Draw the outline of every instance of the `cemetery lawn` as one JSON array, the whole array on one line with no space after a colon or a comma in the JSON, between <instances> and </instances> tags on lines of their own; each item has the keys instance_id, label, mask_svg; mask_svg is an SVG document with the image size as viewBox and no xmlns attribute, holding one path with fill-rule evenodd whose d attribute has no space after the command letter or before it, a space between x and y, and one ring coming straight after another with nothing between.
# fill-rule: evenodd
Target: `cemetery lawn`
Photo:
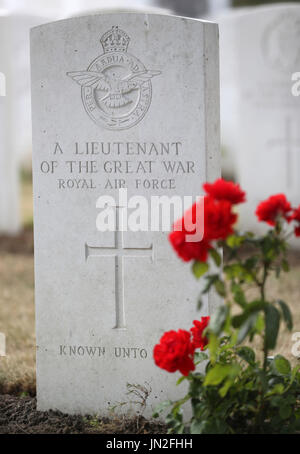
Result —
<instances>
[{"instance_id":1,"label":"cemetery lawn","mask_svg":"<svg viewBox=\"0 0 300 454\"><path fill-rule=\"evenodd\" d=\"M32 219L31 188L29 181L24 181L23 186L23 216L26 227L23 233L16 239L0 237L0 332L6 333L7 351L7 357L0 357L0 433L14 432L25 433L37 433L62 431L66 433L86 432L99 433L165 433L163 427L156 424L150 425L144 419L135 420L123 420L117 419L103 420L92 417L87 418L75 417L70 417L57 413L50 412L44 415L35 411L35 342L34 309L33 243L33 237L30 219ZM300 251L291 253L291 269L290 273L283 274L280 281L273 280L270 284L269 291L272 297L282 298L290 304L294 318L294 327L293 332L300 332ZM276 353L284 354L295 364L298 360L291 355L292 341L291 333L283 332L281 336ZM258 344L256 350L261 350ZM179 326L175 328L186 328Z\"/></svg>"}]
</instances>

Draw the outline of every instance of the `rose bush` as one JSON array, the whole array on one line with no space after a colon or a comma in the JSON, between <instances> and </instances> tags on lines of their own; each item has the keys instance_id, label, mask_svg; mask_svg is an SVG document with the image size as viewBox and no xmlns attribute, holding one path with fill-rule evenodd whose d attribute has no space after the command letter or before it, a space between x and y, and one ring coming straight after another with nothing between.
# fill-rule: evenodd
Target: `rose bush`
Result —
<instances>
[{"instance_id":1,"label":"rose bush","mask_svg":"<svg viewBox=\"0 0 300 454\"><path fill-rule=\"evenodd\" d=\"M241 233L233 230L237 219L235 205L246 202L246 194L238 185L220 179L213 183L204 184L205 195L203 208L204 234L202 241L188 242L187 238L192 232L185 225L195 224L200 212L196 204L175 224L169 238L174 250L184 262L193 261L192 270L197 279L203 277L206 281L202 294L214 289L225 301L211 317L204 317L200 320L195 320L190 331L172 331L165 333L154 349L154 360L157 366L171 373L179 371L182 375L177 384L187 379L189 386L188 394L178 401L162 403L154 416L170 407L166 420L172 433L292 433L300 430L300 378L299 367L292 367L289 361L281 355L270 357L269 352L276 349L278 334L282 323L290 331L293 326L292 315L286 301L269 299L266 288L267 280L273 273L278 278L289 269L287 258L287 240L291 235L300 236L300 206L294 209L284 194L274 195L259 204L256 211L257 218L271 227L265 235L257 236L249 232ZM191 421L183 422L182 406L187 402L191 403L193 414ZM249 346L257 336L260 340L262 352L256 351ZM248 287L257 287L257 299L248 299ZM224 250L225 264L221 260L220 247ZM196 368L201 362L203 367Z\"/></svg>"}]
</instances>

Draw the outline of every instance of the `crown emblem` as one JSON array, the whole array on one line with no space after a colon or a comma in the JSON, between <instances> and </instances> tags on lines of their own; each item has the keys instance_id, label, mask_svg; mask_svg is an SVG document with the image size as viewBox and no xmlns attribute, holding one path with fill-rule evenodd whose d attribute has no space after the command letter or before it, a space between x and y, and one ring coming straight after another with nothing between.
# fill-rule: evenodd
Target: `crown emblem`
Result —
<instances>
[{"instance_id":1,"label":"crown emblem","mask_svg":"<svg viewBox=\"0 0 300 454\"><path fill-rule=\"evenodd\" d=\"M130 37L116 25L111 27L108 31L98 38L105 52L92 61L86 70L67 72L67 75L80 85L82 101L85 109L90 118L99 126L112 130L123 130L131 128L141 121L150 107L152 96L152 79L161 74L161 71L148 69L139 59L127 51L130 41Z\"/></svg>"},{"instance_id":2,"label":"crown emblem","mask_svg":"<svg viewBox=\"0 0 300 454\"><path fill-rule=\"evenodd\" d=\"M113 26L111 30L108 31L101 37L100 41L102 45L104 52L104 53L113 52L126 52L129 44L130 40L129 36L122 30L117 27L119 26Z\"/></svg>"}]
</instances>

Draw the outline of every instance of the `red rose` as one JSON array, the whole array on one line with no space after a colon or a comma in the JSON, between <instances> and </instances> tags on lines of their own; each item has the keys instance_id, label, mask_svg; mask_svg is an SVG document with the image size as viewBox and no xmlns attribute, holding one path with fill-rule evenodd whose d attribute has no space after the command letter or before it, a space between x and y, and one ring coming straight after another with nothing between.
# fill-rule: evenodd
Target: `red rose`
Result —
<instances>
[{"instance_id":1,"label":"red rose","mask_svg":"<svg viewBox=\"0 0 300 454\"><path fill-rule=\"evenodd\" d=\"M201 210L200 202L195 203L185 214L182 218L173 225L173 230L169 236L169 240L177 253L184 261L196 260L204 262L208 259L208 251L212 248L211 241L220 239L224 239L228 236L233 233L233 226L237 219L237 215L232 212L232 204L225 200L216 200L209 196L205 196L204 201L203 210ZM200 220L202 220L204 231L203 240L191 242L187 241L188 236L196 235L196 229L202 230ZM199 219L199 216L204 216L204 219ZM191 222L195 226L193 230Z\"/></svg>"},{"instance_id":2,"label":"red rose","mask_svg":"<svg viewBox=\"0 0 300 454\"><path fill-rule=\"evenodd\" d=\"M208 338L202 334L208 325L210 320L210 319L209 315L208 317L202 317L201 320L202 321L194 320L193 323L195 326L191 328L191 332L193 336L193 343L195 348L200 348L202 351L204 348L208 343Z\"/></svg>"},{"instance_id":3,"label":"red rose","mask_svg":"<svg viewBox=\"0 0 300 454\"><path fill-rule=\"evenodd\" d=\"M215 240L224 239L228 236L233 233L233 226L237 220L237 215L232 212L232 204L225 200L216 200L210 196L206 196L204 202L204 235L206 239L211 240Z\"/></svg>"},{"instance_id":4,"label":"red rose","mask_svg":"<svg viewBox=\"0 0 300 454\"><path fill-rule=\"evenodd\" d=\"M195 369L193 358L194 350L193 344L191 342L191 335L188 331L182 330L178 330L178 332L174 331L170 331L165 333L160 340L160 343L155 346L153 354L155 362L157 366L170 372L174 372L178 370L185 376Z\"/></svg>"},{"instance_id":5,"label":"red rose","mask_svg":"<svg viewBox=\"0 0 300 454\"><path fill-rule=\"evenodd\" d=\"M279 217L283 217L286 221L290 221L289 213L291 210L291 204L287 200L285 194L278 194L270 197L264 201L259 204L256 210L256 214L259 220L266 222L270 225L275 226L276 222Z\"/></svg>"},{"instance_id":6,"label":"red rose","mask_svg":"<svg viewBox=\"0 0 300 454\"><path fill-rule=\"evenodd\" d=\"M189 236L195 236L197 228L200 231L204 230L203 208L198 201L198 204L196 203L186 211L183 217L174 223L172 231L169 236L169 240L180 258L185 261L196 260L203 262L207 261L208 256L208 252L212 247L209 241L205 237L200 241L192 241L194 242L187 241Z\"/></svg>"},{"instance_id":7,"label":"red rose","mask_svg":"<svg viewBox=\"0 0 300 454\"><path fill-rule=\"evenodd\" d=\"M203 185L205 192L210 196L217 200L226 200L233 204L237 204L242 203L246 201L246 193L241 189L239 185L232 182L225 180L221 178L212 183L207 183Z\"/></svg>"},{"instance_id":8,"label":"red rose","mask_svg":"<svg viewBox=\"0 0 300 454\"><path fill-rule=\"evenodd\" d=\"M296 221L297 223L295 228L294 231L296 237L300 237L300 205L298 208L294 210L290 218L292 221Z\"/></svg>"},{"instance_id":9,"label":"red rose","mask_svg":"<svg viewBox=\"0 0 300 454\"><path fill-rule=\"evenodd\" d=\"M186 235L192 234L185 231L172 231L169 236L169 240L180 258L187 262L191 260L195 260L203 262L206 262L208 258L208 252L212 247L208 241L204 240L197 242L186 242Z\"/></svg>"}]
</instances>

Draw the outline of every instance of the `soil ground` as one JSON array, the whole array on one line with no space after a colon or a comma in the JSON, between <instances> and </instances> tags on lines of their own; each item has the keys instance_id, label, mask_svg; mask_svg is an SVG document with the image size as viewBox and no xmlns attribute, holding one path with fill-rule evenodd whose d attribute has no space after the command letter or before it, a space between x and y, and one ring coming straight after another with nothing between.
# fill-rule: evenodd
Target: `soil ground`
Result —
<instances>
[{"instance_id":1,"label":"soil ground","mask_svg":"<svg viewBox=\"0 0 300 454\"><path fill-rule=\"evenodd\" d=\"M85 417L65 415L59 412L50 411L46 412L40 412L36 410L36 402L35 398L27 397L17 397L9 395L0 395L0 434L94 434L166 434L166 427L159 423L150 423L142 417L132 419L126 418L122 419L118 418L112 419L89 416Z\"/></svg>"}]
</instances>

